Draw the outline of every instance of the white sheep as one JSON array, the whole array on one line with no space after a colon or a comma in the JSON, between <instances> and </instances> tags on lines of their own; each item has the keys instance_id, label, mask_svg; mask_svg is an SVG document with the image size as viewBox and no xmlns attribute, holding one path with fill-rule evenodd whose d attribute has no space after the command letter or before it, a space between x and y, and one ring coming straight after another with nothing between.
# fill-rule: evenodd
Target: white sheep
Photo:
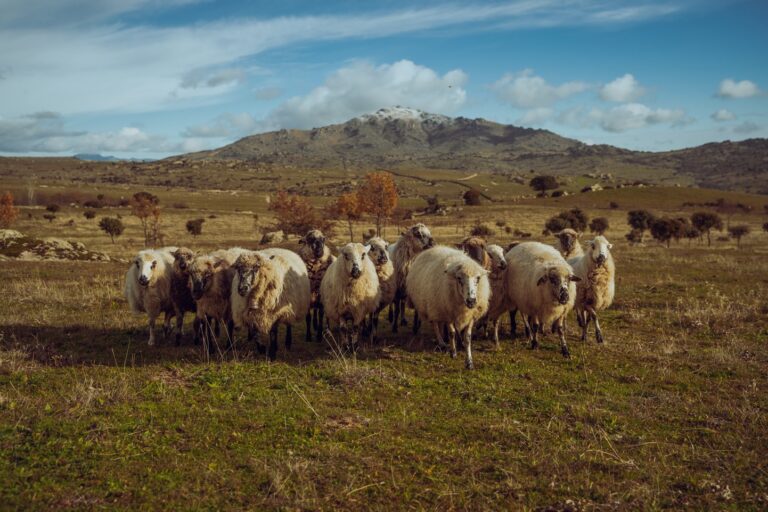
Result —
<instances>
[{"instance_id":1,"label":"white sheep","mask_svg":"<svg viewBox=\"0 0 768 512\"><path fill-rule=\"evenodd\" d=\"M320 285L327 269L336 258L332 254L330 249L326 244L326 238L321 230L313 229L306 233L299 241L300 246L298 253L303 260L307 268L311 287L311 301L310 310L306 317L305 341L311 341L312 329L314 326L317 342L321 341L323 329L323 306L320 296Z\"/></svg>"},{"instance_id":2,"label":"white sheep","mask_svg":"<svg viewBox=\"0 0 768 512\"><path fill-rule=\"evenodd\" d=\"M278 328L280 324L286 325L285 346L290 350L292 334L292 323L306 315L310 306L310 283L306 267L299 255L289 250L276 248L240 254L234 264L235 274L233 279L231 294L232 314L235 325L246 328L249 334L249 342L255 333L263 337L269 336L269 359L274 360L276 355Z\"/></svg>"},{"instance_id":3,"label":"white sheep","mask_svg":"<svg viewBox=\"0 0 768 512\"><path fill-rule=\"evenodd\" d=\"M423 223L418 223L406 230L395 243L389 246L388 251L393 263L396 275L396 293L394 303L394 309L392 321L392 332L397 334L398 322L405 326L405 302L406 296L405 285L410 266L417 255L423 251L434 246L434 240L429 229ZM418 328L418 318L414 316L414 333Z\"/></svg>"},{"instance_id":4,"label":"white sheep","mask_svg":"<svg viewBox=\"0 0 768 512\"><path fill-rule=\"evenodd\" d=\"M460 250L444 246L439 246L419 254L414 260L406 277L406 288L409 299L423 320L431 322L439 344L444 345L442 337L442 327L447 326L451 343L451 356L456 358L456 334L464 332L465 366L469 369L473 368L471 348L472 329L475 322L488 312L490 289L486 270Z\"/></svg>"},{"instance_id":5,"label":"white sheep","mask_svg":"<svg viewBox=\"0 0 768 512\"><path fill-rule=\"evenodd\" d=\"M380 311L387 306L391 305L395 297L396 289L396 276L393 263L389 255L388 248L389 244L380 237L373 237L364 244L370 247L368 256L374 264L379 282L380 292L381 296L379 305L377 309L371 316L371 323L370 327L375 331L378 326L378 318Z\"/></svg>"},{"instance_id":6,"label":"white sheep","mask_svg":"<svg viewBox=\"0 0 768 512\"><path fill-rule=\"evenodd\" d=\"M126 274L124 291L131 310L135 313L146 313L148 317L149 334L148 345L152 346L155 342L155 329L156 319L161 313L165 314L163 329L165 337L170 333L170 319L176 314L171 295L171 286L173 262L172 251L177 250L176 246L158 249L148 249L140 251L134 259Z\"/></svg>"},{"instance_id":7,"label":"white sheep","mask_svg":"<svg viewBox=\"0 0 768 512\"><path fill-rule=\"evenodd\" d=\"M358 243L350 243L341 248L338 258L327 269L320 285L320 295L328 321L341 329L344 340L344 344L352 350L356 349L359 328L370 315L376 311L379 306L381 294L374 264L367 255L371 247Z\"/></svg>"},{"instance_id":8,"label":"white sheep","mask_svg":"<svg viewBox=\"0 0 768 512\"><path fill-rule=\"evenodd\" d=\"M485 248L490 259L490 272L488 277L491 291L487 316L489 322L493 329L493 337L497 349L500 348L499 337L499 327L501 315L510 310L507 292L507 283L506 276L507 264L504 253L503 248L498 245L490 244Z\"/></svg>"},{"instance_id":9,"label":"white sheep","mask_svg":"<svg viewBox=\"0 0 768 512\"><path fill-rule=\"evenodd\" d=\"M586 253L580 257L569 259L575 275L582 279L577 284L577 293L574 307L579 324L582 328L582 341L586 341L589 321L594 319L596 340L601 344L604 340L598 319L597 312L607 308L612 304L615 292L615 265L610 250L612 246L604 236L599 235L587 244Z\"/></svg>"},{"instance_id":10,"label":"white sheep","mask_svg":"<svg viewBox=\"0 0 768 512\"><path fill-rule=\"evenodd\" d=\"M565 228L554 235L557 240L557 244L556 247L566 260L580 256L584 253L579 240L581 233L571 228Z\"/></svg>"},{"instance_id":11,"label":"white sheep","mask_svg":"<svg viewBox=\"0 0 768 512\"><path fill-rule=\"evenodd\" d=\"M576 282L581 279L574 275L572 268L559 252L551 246L537 242L523 242L506 253L505 258L508 264L507 275L507 289L510 309L520 311L526 326L532 348L538 348L537 335L544 325L552 325L559 336L563 357L570 357L564 333L564 324L567 313L573 308L576 294Z\"/></svg>"},{"instance_id":12,"label":"white sheep","mask_svg":"<svg viewBox=\"0 0 768 512\"><path fill-rule=\"evenodd\" d=\"M210 353L216 352L215 341L220 335L220 326L224 323L227 340L227 348L231 347L233 339L233 324L231 312L231 285L234 272L229 262L223 255L215 256L209 254L196 256L188 266L189 279L188 285L196 304L196 315L200 323L204 341L207 345ZM212 332L215 338L211 336Z\"/></svg>"}]
</instances>

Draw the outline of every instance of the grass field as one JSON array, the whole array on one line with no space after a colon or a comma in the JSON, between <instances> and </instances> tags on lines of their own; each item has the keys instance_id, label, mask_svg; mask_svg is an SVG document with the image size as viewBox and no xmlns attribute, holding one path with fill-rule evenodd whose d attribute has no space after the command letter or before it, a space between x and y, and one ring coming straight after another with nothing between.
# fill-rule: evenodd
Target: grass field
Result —
<instances>
[{"instance_id":1,"label":"grass field","mask_svg":"<svg viewBox=\"0 0 768 512\"><path fill-rule=\"evenodd\" d=\"M763 197L692 189L656 188L615 190L556 199L507 201L464 210L452 217L422 218L441 244L459 241L473 223L502 221L539 238L544 220L564 207L581 206L592 216L608 216L618 273L616 304L601 316L607 344L581 343L573 329L568 333L572 359L562 359L555 336L545 337L540 351L527 350L524 340L504 338L502 350L496 353L488 340L476 342L474 371L464 371L462 361L434 351L429 336L384 333L378 345L363 348L356 358L336 355L324 344L303 342L303 325L296 325L293 351L280 348L276 363L268 363L241 342L235 352L208 358L187 339L178 349L170 341L148 348L145 318L131 315L121 294L125 263L1 261L0 277L0 509L208 509L359 510L363 509L570 510L701 509L760 510L768 509L768 263L767 234L761 232ZM163 227L167 242L200 249L236 245L256 247L259 226L270 223L263 194L158 190L164 205L184 200L188 209L165 208ZM733 219L753 229L738 250L734 242L631 246L624 241L626 209L646 206L660 213L691 214L682 202L705 202L723 196L755 205L755 213ZM124 260L141 247L138 224L119 208L100 211L99 215L123 213L127 230L114 246L78 208L64 207L52 224L41 219L42 209L25 208L14 229L36 237L52 236L83 242L90 248ZM206 217L202 236L194 240L183 230L186 219ZM508 242L513 238L497 229L493 242ZM106 185L93 188L110 196L119 190ZM345 242L342 226L332 241ZM385 235L393 239L397 228L389 225ZM361 222L354 229L358 234L370 226Z\"/></svg>"}]
</instances>

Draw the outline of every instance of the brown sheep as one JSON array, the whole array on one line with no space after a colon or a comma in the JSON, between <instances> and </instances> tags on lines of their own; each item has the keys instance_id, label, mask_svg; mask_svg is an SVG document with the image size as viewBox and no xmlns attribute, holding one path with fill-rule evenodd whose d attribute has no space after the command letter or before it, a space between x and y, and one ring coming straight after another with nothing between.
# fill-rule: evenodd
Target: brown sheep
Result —
<instances>
[{"instance_id":1,"label":"brown sheep","mask_svg":"<svg viewBox=\"0 0 768 512\"><path fill-rule=\"evenodd\" d=\"M298 251L307 268L310 281L311 296L310 309L305 318L306 324L305 341L309 342L312 338L311 334L313 326L315 330L315 341L320 342L322 338L323 326L324 307L320 295L320 285L328 268L336 259L331 253L330 249L326 244L326 238L320 229L312 229L299 240L300 247Z\"/></svg>"}]
</instances>

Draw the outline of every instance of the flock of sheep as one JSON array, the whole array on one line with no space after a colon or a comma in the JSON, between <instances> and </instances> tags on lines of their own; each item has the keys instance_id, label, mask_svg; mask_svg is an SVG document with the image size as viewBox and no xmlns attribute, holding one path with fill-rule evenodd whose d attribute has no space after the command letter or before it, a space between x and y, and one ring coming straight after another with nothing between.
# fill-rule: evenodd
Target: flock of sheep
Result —
<instances>
[{"instance_id":1,"label":"flock of sheep","mask_svg":"<svg viewBox=\"0 0 768 512\"><path fill-rule=\"evenodd\" d=\"M149 320L149 345L154 345L156 319L164 313L163 332L166 337L172 333L171 319L176 318L176 343L180 343L185 312L194 312L194 338L215 352L219 339L226 339L227 348L232 346L236 326L272 360L276 356L279 324L286 325L285 346L291 348L293 323L306 318L306 341L321 341L328 329L334 328L344 347L355 351L361 336L373 343L381 310L388 308L393 333L405 323L405 307L414 308L413 333L417 333L423 321L431 324L440 347L449 347L452 358L457 356L457 337L465 350L465 366L473 369L471 346L473 331L479 328L491 333L498 348L500 317L509 312L512 338L516 335L516 315L519 311L533 349L538 346L538 336L548 327L559 336L562 355L569 357L564 325L569 311L574 310L585 342L589 323L594 320L597 342L604 341L596 313L612 304L614 295L615 269L608 240L599 235L581 248L578 233L569 229L556 234L557 248L538 242L513 243L505 250L478 237L469 237L456 247L436 245L428 227L419 223L406 230L393 245L374 237L364 244L352 243L342 246L334 257L321 230L311 230L301 239L298 253L274 247L256 251L235 248L200 255L186 248L169 247L139 251L126 275L125 292L132 311L146 313ZM268 338L268 348L261 343Z\"/></svg>"}]
</instances>

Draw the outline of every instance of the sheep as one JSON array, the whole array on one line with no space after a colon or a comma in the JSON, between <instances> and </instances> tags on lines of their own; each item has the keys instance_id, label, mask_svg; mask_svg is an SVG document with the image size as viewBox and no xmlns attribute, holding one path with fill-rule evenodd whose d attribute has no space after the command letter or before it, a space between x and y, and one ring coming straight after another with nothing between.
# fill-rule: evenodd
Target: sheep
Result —
<instances>
[{"instance_id":1,"label":"sheep","mask_svg":"<svg viewBox=\"0 0 768 512\"><path fill-rule=\"evenodd\" d=\"M331 253L330 249L326 244L326 237L318 228L308 231L299 241L300 247L298 253L306 265L311 285L311 304L305 320L306 324L305 341L311 341L312 326L315 330L317 343L321 340L323 328L323 306L320 293L320 284L328 268L336 258Z\"/></svg>"},{"instance_id":2,"label":"sheep","mask_svg":"<svg viewBox=\"0 0 768 512\"><path fill-rule=\"evenodd\" d=\"M431 322L439 345L445 345L442 335L442 327L447 326L451 343L451 357L456 357L456 333L464 333L465 365L468 370L473 368L471 348L472 329L475 322L488 312L490 289L487 271L460 250L444 246L439 246L419 254L414 260L406 279L406 288L410 302L423 320Z\"/></svg>"},{"instance_id":3,"label":"sheep","mask_svg":"<svg viewBox=\"0 0 768 512\"><path fill-rule=\"evenodd\" d=\"M582 234L570 228L565 228L554 235L557 240L557 245L556 247L566 260L583 255L583 250L578 240Z\"/></svg>"},{"instance_id":4,"label":"sheep","mask_svg":"<svg viewBox=\"0 0 768 512\"><path fill-rule=\"evenodd\" d=\"M350 243L341 248L339 256L327 269L320 286L320 296L328 320L342 331L345 345L352 350L356 350L359 326L380 306L381 293L374 263L367 257L370 247L357 243Z\"/></svg>"},{"instance_id":5,"label":"sheep","mask_svg":"<svg viewBox=\"0 0 768 512\"><path fill-rule=\"evenodd\" d=\"M371 316L370 328L375 332L378 326L378 318L380 311L393 302L396 291L396 277L393 264L389 256L388 248L389 244L380 237L372 237L365 244L370 247L368 256L374 264L379 282L381 296L378 308Z\"/></svg>"},{"instance_id":6,"label":"sheep","mask_svg":"<svg viewBox=\"0 0 768 512\"><path fill-rule=\"evenodd\" d=\"M418 223L403 232L397 242L389 246L388 250L395 269L396 281L396 293L394 303L394 311L392 321L392 332L397 333L399 320L405 326L404 308L406 295L405 285L408 272L412 262L419 253L434 246L435 242L428 228L423 223ZM418 318L414 316L414 333L418 328Z\"/></svg>"},{"instance_id":7,"label":"sheep","mask_svg":"<svg viewBox=\"0 0 768 512\"><path fill-rule=\"evenodd\" d=\"M211 322L213 322L213 330L216 338L220 335L220 324L224 322L227 338L227 346L231 348L233 337L233 324L231 312L230 292L234 271L226 258L221 255L215 256L209 254L196 256L188 267L189 278L188 285L191 293L196 303L196 314L203 331L203 341L208 344L209 353L214 353L215 347L211 338Z\"/></svg>"},{"instance_id":8,"label":"sheep","mask_svg":"<svg viewBox=\"0 0 768 512\"><path fill-rule=\"evenodd\" d=\"M305 316L309 310L311 297L310 282L305 264L299 255L289 250L277 248L270 248L261 251L244 253L238 257L233 266L235 270L231 292L232 315L235 325L248 329L249 341L257 334L270 339L268 356L271 361L276 357L278 328L280 324L286 325L285 346L290 350L292 334L292 323Z\"/></svg>"},{"instance_id":9,"label":"sheep","mask_svg":"<svg viewBox=\"0 0 768 512\"><path fill-rule=\"evenodd\" d=\"M468 236L456 247L468 255L485 269L490 271L491 265L491 259L487 251L487 242L483 238L475 236Z\"/></svg>"},{"instance_id":10,"label":"sheep","mask_svg":"<svg viewBox=\"0 0 768 512\"><path fill-rule=\"evenodd\" d=\"M180 345L183 332L183 320L185 312L189 311L196 314L196 305L188 285L189 276L188 269L189 264L195 259L195 253L190 249L181 247L171 253L173 257L173 264L171 278L171 298L174 308L174 312L176 319L176 344ZM194 343L199 342L199 320L196 315L193 323Z\"/></svg>"},{"instance_id":11,"label":"sheep","mask_svg":"<svg viewBox=\"0 0 768 512\"><path fill-rule=\"evenodd\" d=\"M173 258L170 253L178 248L172 247L158 249L146 249L139 252L126 273L124 291L131 310L135 313L147 313L148 317L149 337L147 345L151 346L155 344L155 326L156 320L160 313L164 313L163 332L166 337L170 332L170 321L175 313L171 295L171 289Z\"/></svg>"},{"instance_id":12,"label":"sheep","mask_svg":"<svg viewBox=\"0 0 768 512\"><path fill-rule=\"evenodd\" d=\"M541 325L553 325L560 338L561 350L564 357L570 357L564 334L564 323L567 313L573 308L576 294L576 283L582 279L575 276L572 268L559 252L551 246L537 242L523 242L507 252L505 256L508 266L506 279L507 283L507 293L510 308L521 312L531 343L531 348L538 348L537 332L541 331Z\"/></svg>"},{"instance_id":13,"label":"sheep","mask_svg":"<svg viewBox=\"0 0 768 512\"><path fill-rule=\"evenodd\" d=\"M602 344L604 340L598 319L597 312L607 308L612 304L615 292L615 266L610 250L612 246L604 236L598 235L588 243L586 253L580 257L569 259L575 275L582 279L577 285L577 293L574 307L579 324L582 328L582 341L586 341L589 321L594 319L596 340Z\"/></svg>"},{"instance_id":14,"label":"sheep","mask_svg":"<svg viewBox=\"0 0 768 512\"><path fill-rule=\"evenodd\" d=\"M486 249L490 260L490 272L488 277L490 286L491 293L488 310L487 318L493 329L493 335L496 348L500 349L499 336L499 328L500 318L503 313L509 310L509 302L506 289L507 285L506 274L507 264L504 253L503 248L494 244L489 244Z\"/></svg>"}]
</instances>

